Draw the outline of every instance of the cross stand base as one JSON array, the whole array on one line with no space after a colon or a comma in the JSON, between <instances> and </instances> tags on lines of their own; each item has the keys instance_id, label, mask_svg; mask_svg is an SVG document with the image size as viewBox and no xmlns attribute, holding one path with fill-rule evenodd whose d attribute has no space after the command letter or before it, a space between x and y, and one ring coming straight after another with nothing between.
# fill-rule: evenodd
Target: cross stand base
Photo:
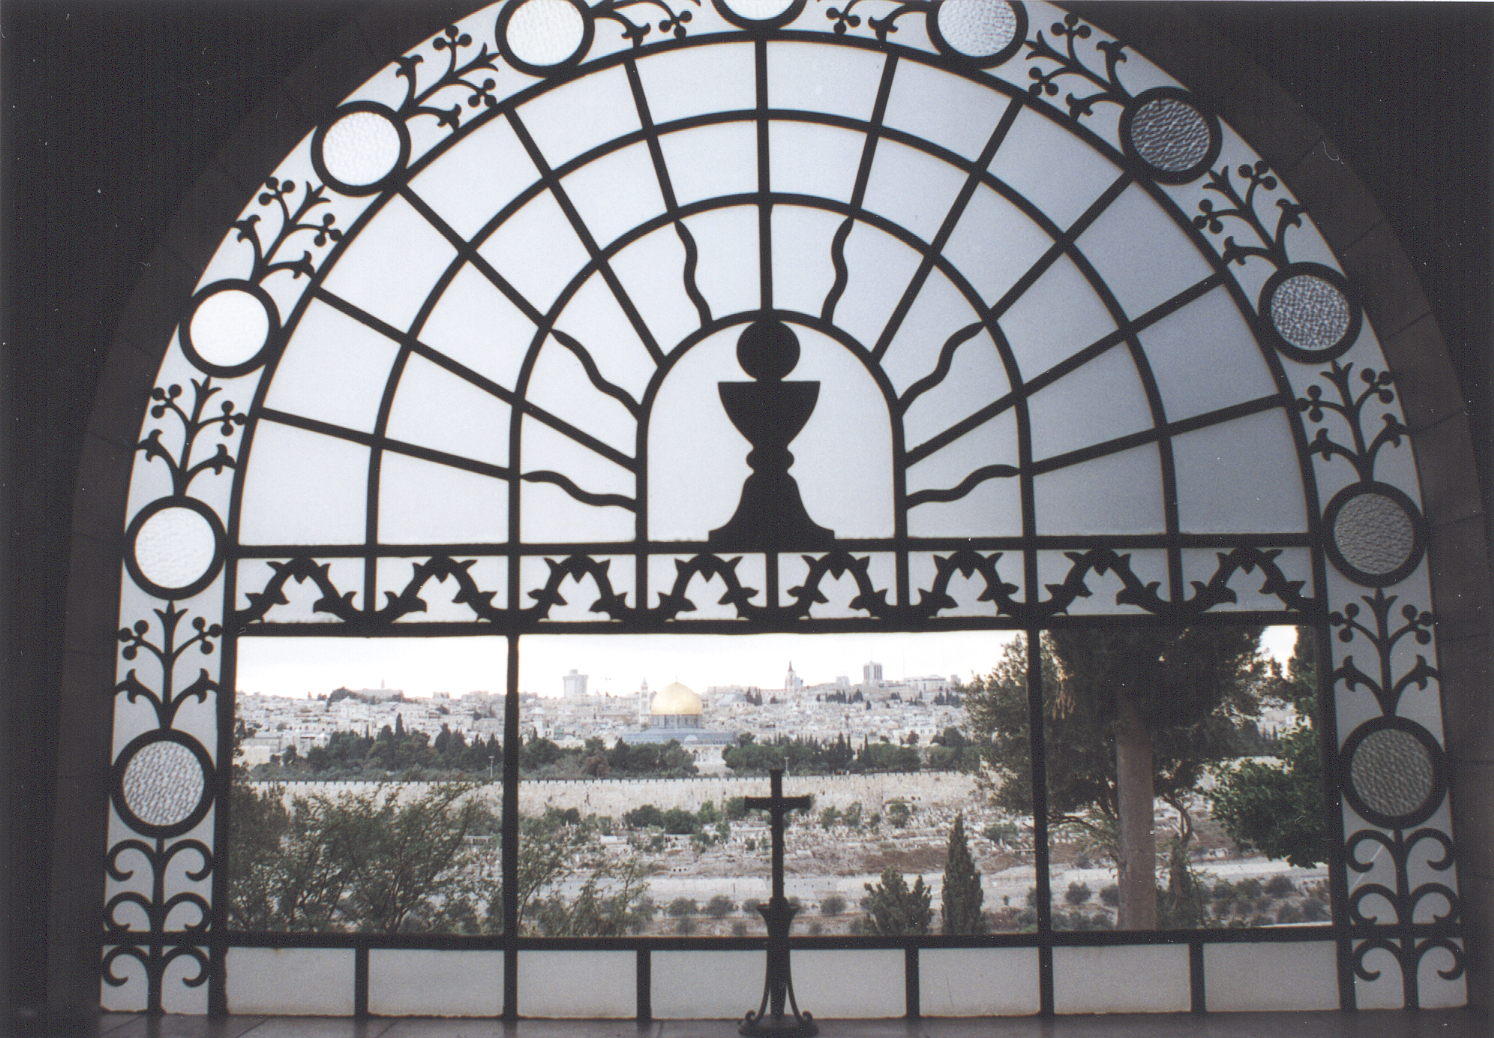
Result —
<instances>
[{"instance_id":1,"label":"cross stand base","mask_svg":"<svg viewBox=\"0 0 1494 1038\"><path fill-rule=\"evenodd\" d=\"M768 931L766 976L762 999L756 1012L749 1011L739 1027L739 1033L747 1038L809 1038L819 1032L809 1013L800 1012L793 992L788 935L793 917L798 911L779 893L759 909L765 920ZM792 1015L784 1014L787 1008Z\"/></svg>"}]
</instances>

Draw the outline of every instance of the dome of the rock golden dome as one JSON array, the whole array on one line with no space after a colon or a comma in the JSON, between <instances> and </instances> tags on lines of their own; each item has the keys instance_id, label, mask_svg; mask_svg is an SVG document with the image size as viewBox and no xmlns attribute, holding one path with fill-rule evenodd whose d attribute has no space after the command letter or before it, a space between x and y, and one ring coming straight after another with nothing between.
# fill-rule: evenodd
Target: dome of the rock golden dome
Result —
<instances>
[{"instance_id":1,"label":"dome of the rock golden dome","mask_svg":"<svg viewBox=\"0 0 1494 1038\"><path fill-rule=\"evenodd\" d=\"M653 716L674 716L687 715L698 716L703 712L700 696L682 683L672 682L656 692L652 698L650 711Z\"/></svg>"}]
</instances>

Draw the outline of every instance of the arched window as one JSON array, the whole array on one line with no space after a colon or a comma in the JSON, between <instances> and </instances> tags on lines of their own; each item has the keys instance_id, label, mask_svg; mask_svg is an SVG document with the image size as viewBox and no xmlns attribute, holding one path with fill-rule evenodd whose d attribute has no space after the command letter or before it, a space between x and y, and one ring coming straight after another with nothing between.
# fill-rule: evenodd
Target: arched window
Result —
<instances>
[{"instance_id":1,"label":"arched window","mask_svg":"<svg viewBox=\"0 0 1494 1038\"><path fill-rule=\"evenodd\" d=\"M1310 218L1246 141L1163 71L1075 16L1042 5L964 0L909 4L720 0L703 5L519 0L480 11L411 51L349 96L285 159L225 237L176 326L141 433L128 508L110 836L104 1000L120 1008L229 1011L316 969L346 1011L370 1010L370 977L397 968L489 977L492 1013L570 1004L596 1015L639 1015L685 1003L710 973L749 954L733 940L543 938L519 928L521 684L526 647L547 636L884 635L979 631L1024 634L1035 725L1045 690L1037 650L1043 631L1269 624L1309 628L1319 647L1332 920L1324 926L1187 932L1064 933L1052 920L1043 740L1032 732L1036 919L1032 932L804 944L810 973L864 976L916 1014L921 990L951 976L994 992L970 1012L1130 1008L1104 981L1144 968L1179 978L1181 1007L1461 1005L1463 959L1422 514L1411 447L1374 327ZM306 639L482 639L504 698L500 933L477 935L246 934L229 922L230 796L238 667L255 652ZM563 961L587 989L547 994ZM1259 984L1237 976L1246 953Z\"/></svg>"}]
</instances>

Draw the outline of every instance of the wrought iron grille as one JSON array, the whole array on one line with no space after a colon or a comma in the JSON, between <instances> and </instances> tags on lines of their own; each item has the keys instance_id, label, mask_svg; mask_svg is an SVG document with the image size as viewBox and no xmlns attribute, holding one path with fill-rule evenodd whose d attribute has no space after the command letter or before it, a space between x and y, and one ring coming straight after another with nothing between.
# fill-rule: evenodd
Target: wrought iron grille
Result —
<instances>
[{"instance_id":1,"label":"wrought iron grille","mask_svg":"<svg viewBox=\"0 0 1494 1038\"><path fill-rule=\"evenodd\" d=\"M106 1002L151 1010L224 1011L226 951L250 945L352 947L365 1010L370 946L501 949L507 1012L517 1012L517 949L572 946L518 935L512 903L501 938L252 935L230 931L225 914L227 807L238 642L259 636L507 636L507 746L518 745L517 659L526 633L1013 630L1092 624L1276 623L1312 627L1334 656L1322 675L1335 854L1331 869L1341 1004L1385 974L1407 1007L1460 998L1463 958L1421 515L1410 447L1375 332L1308 215L1243 139L1155 66L1070 13L999 1L517 0L478 12L411 50L329 114L246 205L187 302L141 430L130 497L121 621L104 968ZM1049 1012L1055 946L1186 940L1199 1001L1206 944L1323 939L1320 929L1145 935L1055 933L1046 919L1034 935L859 941L866 947L920 948L1017 945L1039 949ZM516 833L518 753L506 754L506 831ZM636 950L644 979L650 950L679 943L619 938L599 945ZM505 876L516 868L516 839L505 840Z\"/></svg>"}]
</instances>

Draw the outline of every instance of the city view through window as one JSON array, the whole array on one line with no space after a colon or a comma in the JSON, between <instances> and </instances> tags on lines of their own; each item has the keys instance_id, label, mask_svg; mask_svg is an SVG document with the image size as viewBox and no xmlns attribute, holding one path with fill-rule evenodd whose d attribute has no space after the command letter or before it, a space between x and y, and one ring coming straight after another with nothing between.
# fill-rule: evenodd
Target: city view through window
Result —
<instances>
[{"instance_id":1,"label":"city view through window","mask_svg":"<svg viewBox=\"0 0 1494 1038\"><path fill-rule=\"evenodd\" d=\"M962 934L1036 929L1039 907L1024 641L1009 633L969 632L929 636L524 637L520 659L519 932L549 937L760 936L769 888L767 812L747 811L742 798L765 793L767 769L784 766L790 794L812 794L813 808L789 816L786 893L800 906L795 932L817 935ZM1042 661L1050 920L1054 929L1172 929L1327 922L1318 741L1312 726L1311 656L1293 655L1294 628L1212 628L1154 633L1063 632L1043 636ZM234 928L253 931L501 933L500 859L504 723L504 640L245 639L241 646L231 868ZM1185 679L1158 670L1153 706L1115 693L1148 650L1164 643ZM1134 740L1138 707L1150 747L1151 798L1132 793L1117 735ZM1145 797L1150 845L1139 845L1126 805Z\"/></svg>"}]
</instances>

